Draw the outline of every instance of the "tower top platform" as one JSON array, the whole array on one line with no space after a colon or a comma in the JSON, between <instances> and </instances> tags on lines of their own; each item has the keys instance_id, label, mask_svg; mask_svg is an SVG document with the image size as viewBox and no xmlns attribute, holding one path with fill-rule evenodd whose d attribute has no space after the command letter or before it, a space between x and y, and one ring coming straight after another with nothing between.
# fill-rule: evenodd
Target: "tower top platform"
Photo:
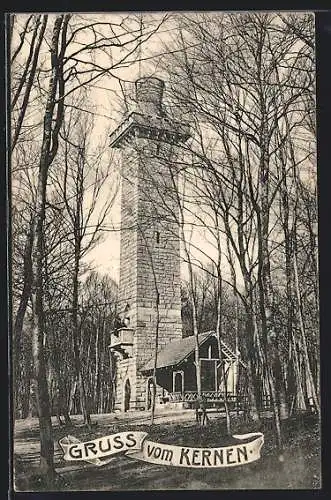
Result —
<instances>
[{"instance_id":1,"label":"tower top platform","mask_svg":"<svg viewBox=\"0 0 331 500\"><path fill-rule=\"evenodd\" d=\"M185 122L174 121L167 116L162 107L163 95L165 84L161 79L154 77L145 77L137 80L135 84L136 92L136 110L128 114L122 122L110 135L110 146L114 148L120 148L127 144L134 137L142 137L176 144L181 142L185 142L190 136L190 126Z\"/></svg>"}]
</instances>

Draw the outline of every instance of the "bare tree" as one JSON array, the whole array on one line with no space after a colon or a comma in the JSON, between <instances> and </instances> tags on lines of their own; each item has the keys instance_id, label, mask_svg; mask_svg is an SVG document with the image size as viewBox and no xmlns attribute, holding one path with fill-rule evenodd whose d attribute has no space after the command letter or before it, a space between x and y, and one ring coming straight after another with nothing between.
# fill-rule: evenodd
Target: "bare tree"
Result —
<instances>
[{"instance_id":1,"label":"bare tree","mask_svg":"<svg viewBox=\"0 0 331 500\"><path fill-rule=\"evenodd\" d=\"M16 148L22 135L22 131L28 129L34 134L41 131L42 140L35 141L40 145L39 165L32 231L32 274L33 278L32 295L34 325L33 332L33 351L35 374L37 382L37 398L40 430L41 452L41 468L51 480L54 476L53 455L53 445L49 395L47 383L44 343L45 331L44 301L43 262L43 234L47 205L46 189L49 179L49 170L58 152L61 129L66 108L66 99L80 88L93 85L104 76L113 76L112 72L128 64L130 57L134 62L140 45L150 38L158 27L153 19L139 30L134 30L135 16L120 16L118 20L106 22L99 19L88 19L66 14L56 16L52 27L47 32L48 16L37 16L28 20L19 35L20 40L13 50L13 63L20 64L19 57L24 59L18 74L12 103L14 120L12 150ZM97 64L95 56L104 54L104 65ZM13 40L15 35L15 25L17 18L13 18L12 26ZM32 33L28 33L30 22L35 21ZM26 43L31 44L27 54L23 49ZM37 101L36 114L30 113Z\"/></svg>"},{"instance_id":2,"label":"bare tree","mask_svg":"<svg viewBox=\"0 0 331 500\"><path fill-rule=\"evenodd\" d=\"M65 41L66 27L69 20L68 16L59 16L55 19L51 47L52 71L49 83L48 100L45 108L43 142L40 156L36 202L36 208L33 229L33 237L32 260L33 282L32 298L33 306L33 352L35 376L37 383L37 399L40 433L40 466L50 478L54 475L54 467L53 460L54 448L50 415L50 409L49 394L47 384L44 348L44 326L43 287L42 271L43 267L43 229L45 217L46 201L46 187L49 167L55 156L57 148L57 129L52 131L52 121L55 105L55 99L59 69L57 56L59 44L63 52ZM57 127L61 125L63 114L62 104L59 104L57 111L58 120ZM62 44L60 40L61 31L63 35ZM53 144L51 144L53 134Z\"/></svg>"},{"instance_id":3,"label":"bare tree","mask_svg":"<svg viewBox=\"0 0 331 500\"><path fill-rule=\"evenodd\" d=\"M90 426L90 419L86 391L86 384L82 367L80 351L80 328L78 312L79 298L79 281L82 270L82 260L86 255L99 241L102 235L103 224L111 208L117 192L116 174L112 179L114 185L110 184L111 159L107 156L107 148L104 144L97 151L93 151L93 119L80 111L78 105L69 109L61 134L63 141L63 167L58 169L52 174L53 184L60 198L58 208L66 212L66 224L73 255L71 315L72 321L72 330L76 380L79 389L84 421ZM107 201L101 201L103 197Z\"/></svg>"},{"instance_id":4,"label":"bare tree","mask_svg":"<svg viewBox=\"0 0 331 500\"><path fill-rule=\"evenodd\" d=\"M287 415L285 374L281 368L283 361L282 339L277 329L274 259L280 248L276 205L286 169L279 178L274 166L282 147L288 148L289 135L302 157L303 145L299 137L302 122L300 115L305 108L304 96L311 73L311 65L303 66L309 55L300 51L302 40L290 33L276 14L254 14L214 16L210 13L192 16L181 16L177 47L181 50L170 56L173 100L181 110L183 116L189 117L194 125L195 134L190 149L194 156L192 177L201 177L200 185L194 180L190 181L200 193L199 211L214 199L220 216L220 228L239 265L245 293L240 293L237 277L237 291L244 300L247 316L246 353L252 385L258 398L258 379L262 378L267 392L271 395L279 444L281 440L280 418ZM238 274L237 264L230 263L234 273ZM284 129L287 120L286 133L279 135L280 128ZM212 192L207 188L209 184L213 186Z\"/></svg>"}]
</instances>

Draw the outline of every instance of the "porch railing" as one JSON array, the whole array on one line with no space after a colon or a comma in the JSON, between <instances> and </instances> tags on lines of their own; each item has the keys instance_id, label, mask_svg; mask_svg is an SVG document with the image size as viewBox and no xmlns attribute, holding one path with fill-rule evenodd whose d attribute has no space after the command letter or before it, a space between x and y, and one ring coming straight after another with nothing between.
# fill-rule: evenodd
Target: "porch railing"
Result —
<instances>
[{"instance_id":1,"label":"porch railing","mask_svg":"<svg viewBox=\"0 0 331 500\"><path fill-rule=\"evenodd\" d=\"M227 398L228 406L231 411L247 411L249 407L249 403L247 395L234 394L228 393ZM184 392L176 392L168 393L166 399L170 402L183 402L188 403L188 406L192 406L198 397L197 391L186 391ZM209 407L215 407L224 409L224 399L225 395L223 391L203 391L202 393ZM271 396L264 394L258 404L258 410L263 411L272 411L272 405ZM317 413L316 407L310 397L309 404L309 410L314 413Z\"/></svg>"},{"instance_id":2,"label":"porch railing","mask_svg":"<svg viewBox=\"0 0 331 500\"><path fill-rule=\"evenodd\" d=\"M224 404L225 395L223 391L203 391L202 394L206 402L208 407L221 409L225 409ZM233 394L229 393L231 394L227 394L227 400L228 406L231 411L245 411L248 406L248 400L246 396ZM184 402L191 406L198 398L198 393L195 391L186 391L182 393L180 392L173 392L168 394L169 402Z\"/></svg>"},{"instance_id":3,"label":"porch railing","mask_svg":"<svg viewBox=\"0 0 331 500\"><path fill-rule=\"evenodd\" d=\"M169 400L171 402L182 402L180 401L189 402L197 401L198 395L197 391L187 391L183 392L173 392L168 394ZM208 401L224 401L225 395L223 391L202 391L202 396ZM239 399L242 400L243 398L233 394L227 394L227 402L236 401Z\"/></svg>"}]
</instances>

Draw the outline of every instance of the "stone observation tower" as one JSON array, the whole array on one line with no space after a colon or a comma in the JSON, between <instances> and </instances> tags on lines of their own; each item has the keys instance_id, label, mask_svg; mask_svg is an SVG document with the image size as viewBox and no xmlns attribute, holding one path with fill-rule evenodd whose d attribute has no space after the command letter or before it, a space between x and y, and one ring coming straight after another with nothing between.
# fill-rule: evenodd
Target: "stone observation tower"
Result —
<instances>
[{"instance_id":1,"label":"stone observation tower","mask_svg":"<svg viewBox=\"0 0 331 500\"><path fill-rule=\"evenodd\" d=\"M121 240L119 299L119 307L122 318L122 326L111 334L111 350L115 353L116 363L116 384L115 409L127 410L132 409L147 409L150 405L150 379L140 369L155 356L156 334L158 329L158 351L172 341L182 338L180 283L180 246L178 220L178 210L175 187L177 182L176 165L178 146L189 138L189 128L187 124L172 121L167 117L162 105L164 82L156 77L147 77L136 80L136 108L124 118L121 124L110 136L111 146L122 150Z\"/></svg>"}]
</instances>

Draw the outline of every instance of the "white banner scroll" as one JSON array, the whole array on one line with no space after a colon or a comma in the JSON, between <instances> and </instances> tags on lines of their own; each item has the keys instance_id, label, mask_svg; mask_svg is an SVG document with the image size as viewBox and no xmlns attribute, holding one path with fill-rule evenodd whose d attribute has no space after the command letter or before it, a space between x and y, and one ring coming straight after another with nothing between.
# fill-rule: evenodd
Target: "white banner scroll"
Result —
<instances>
[{"instance_id":1,"label":"white banner scroll","mask_svg":"<svg viewBox=\"0 0 331 500\"><path fill-rule=\"evenodd\" d=\"M63 457L65 461L79 461L83 460L98 465L103 465L106 463L99 458L109 457L118 453L127 451L140 450L144 439L147 435L145 432L133 431L131 432L123 432L101 437L92 441L82 442L73 436L69 435L64 437L59 440L59 444L62 449L64 454Z\"/></svg>"},{"instance_id":2,"label":"white banner scroll","mask_svg":"<svg viewBox=\"0 0 331 500\"><path fill-rule=\"evenodd\" d=\"M104 465L111 460L99 460L122 452L128 457L159 465L198 468L214 468L231 467L250 463L259 459L262 446L264 442L264 435L259 432L232 436L235 440L247 442L220 447L204 448L179 446L156 442L146 439L148 433L135 431L128 431L106 436L87 442L81 442L72 436L63 437L59 442L64 454L63 459L70 461L77 461L84 460L99 466Z\"/></svg>"}]
</instances>

